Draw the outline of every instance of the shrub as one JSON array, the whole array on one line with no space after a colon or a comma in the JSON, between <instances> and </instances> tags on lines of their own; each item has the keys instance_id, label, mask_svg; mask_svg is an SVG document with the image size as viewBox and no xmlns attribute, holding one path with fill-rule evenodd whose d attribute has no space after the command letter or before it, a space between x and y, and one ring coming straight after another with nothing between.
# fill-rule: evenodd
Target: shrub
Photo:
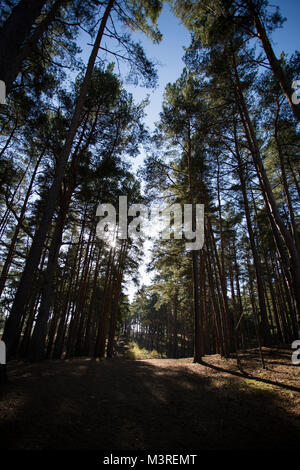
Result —
<instances>
[{"instance_id":1,"label":"shrub","mask_svg":"<svg viewBox=\"0 0 300 470\"><path fill-rule=\"evenodd\" d=\"M162 358L163 356L155 350L150 351L144 348L140 348L136 342L132 341L128 344L128 348L125 354L125 358L132 360L146 359L153 358Z\"/></svg>"}]
</instances>

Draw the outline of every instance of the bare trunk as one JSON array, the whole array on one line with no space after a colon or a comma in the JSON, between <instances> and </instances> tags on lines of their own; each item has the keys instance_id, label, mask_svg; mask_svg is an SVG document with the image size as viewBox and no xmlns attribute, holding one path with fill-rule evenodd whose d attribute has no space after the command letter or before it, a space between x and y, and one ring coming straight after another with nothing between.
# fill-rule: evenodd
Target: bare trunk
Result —
<instances>
[{"instance_id":1,"label":"bare trunk","mask_svg":"<svg viewBox=\"0 0 300 470\"><path fill-rule=\"evenodd\" d=\"M39 226L36 231L33 240L21 278L20 282L9 317L5 325L3 337L7 347L7 358L11 357L15 355L18 347L18 335L20 320L24 312L24 302L28 297L35 269L39 262L43 245L50 226L64 175L66 164L72 148L74 138L76 134L84 104L85 99L91 78L104 31L114 0L109 0L108 4L101 22L99 29L87 67L86 72L76 104L70 127L67 135L65 144L59 157L54 179L53 183L49 191L44 210Z\"/></svg>"},{"instance_id":2,"label":"bare trunk","mask_svg":"<svg viewBox=\"0 0 300 470\"><path fill-rule=\"evenodd\" d=\"M247 6L257 32L258 37L261 42L264 49L270 65L274 75L287 99L293 113L299 124L300 122L300 106L293 103L292 100L292 93L291 84L288 80L286 75L280 63L276 57L270 42L267 35L265 28L253 3L252 0L246 0Z\"/></svg>"},{"instance_id":3,"label":"bare trunk","mask_svg":"<svg viewBox=\"0 0 300 470\"><path fill-rule=\"evenodd\" d=\"M7 95L11 91L13 84L21 70L23 62L30 57L38 41L47 30L50 25L54 20L60 9L62 5L67 0L57 0L52 7L43 21L37 26L32 34L25 43L20 49L14 60L10 60L9 66L5 71L5 76L4 80L6 85L6 89Z\"/></svg>"},{"instance_id":4,"label":"bare trunk","mask_svg":"<svg viewBox=\"0 0 300 470\"><path fill-rule=\"evenodd\" d=\"M33 26L40 14L47 0L21 0L13 9L10 16L3 25L0 31L0 80L8 81L8 74L11 67L15 62L22 46L29 36Z\"/></svg>"},{"instance_id":5,"label":"bare trunk","mask_svg":"<svg viewBox=\"0 0 300 470\"><path fill-rule=\"evenodd\" d=\"M11 264L12 259L14 254L15 248L20 230L25 216L28 201L31 194L32 189L38 168L42 158L43 158L44 150L37 161L33 172L31 178L23 203L20 213L18 222L14 232L14 234L10 242L10 246L3 266L0 278L0 297L1 297L7 278Z\"/></svg>"}]
</instances>

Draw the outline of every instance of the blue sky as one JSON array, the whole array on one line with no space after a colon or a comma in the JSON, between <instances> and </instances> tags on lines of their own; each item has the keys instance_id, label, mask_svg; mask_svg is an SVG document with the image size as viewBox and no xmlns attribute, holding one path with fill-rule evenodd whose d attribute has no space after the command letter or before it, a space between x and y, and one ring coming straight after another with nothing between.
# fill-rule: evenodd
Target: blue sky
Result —
<instances>
[{"instance_id":1,"label":"blue sky","mask_svg":"<svg viewBox=\"0 0 300 470\"><path fill-rule=\"evenodd\" d=\"M133 35L140 40L145 50L147 57L155 61L159 62L158 71L158 87L154 92L133 86L125 87L133 93L134 97L138 100L143 99L150 91L150 103L147 109L147 115L146 123L152 130L154 127L154 122L158 120L165 86L170 82L175 81L180 75L184 66L182 59L184 53L183 46L188 46L190 42L190 34L179 21L171 12L167 3L163 9L158 22L160 32L163 34L163 40L158 44L153 44L150 39L141 34Z\"/></svg>"},{"instance_id":2,"label":"blue sky","mask_svg":"<svg viewBox=\"0 0 300 470\"><path fill-rule=\"evenodd\" d=\"M154 122L158 120L161 108L162 98L165 86L170 82L174 82L180 75L184 66L182 59L184 52L182 47L190 45L190 34L175 16L171 12L168 5L166 3L158 22L159 28L164 37L160 44L153 44L150 39L141 34L135 34L134 37L140 40L145 50L148 57L157 61L161 64L158 68L159 80L159 87L155 91L151 93L151 102L147 109L148 116L146 122L149 127L153 128ZM279 6L282 16L288 18L282 27L274 32L272 36L274 50L278 57L283 50L289 54L295 50L300 48L300 36L299 32L300 28L300 0L275 0L272 4ZM149 91L139 87L127 86L126 88L131 91L137 100L143 99Z\"/></svg>"},{"instance_id":3,"label":"blue sky","mask_svg":"<svg viewBox=\"0 0 300 470\"><path fill-rule=\"evenodd\" d=\"M146 53L147 57L159 63L157 67L158 71L158 87L153 91L137 86L132 86L124 84L125 88L132 93L136 101L138 102L145 98L147 94L150 94L150 105L146 108L147 116L145 122L150 129L154 130L154 124L159 118L164 90L168 82L174 82L181 74L184 64L182 60L184 53L183 47L190 45L190 34L175 16L171 12L168 4L164 4L163 10L159 18L158 23L159 28L163 36L162 40L159 44L155 44L143 34L135 31L132 35L135 41L140 41ZM281 28L274 32L272 37L273 47L277 56L283 51L290 54L295 50L300 49L299 39L300 4L300 0L270 0L270 4L279 6L282 16L288 19ZM87 47L87 42L91 42L90 38L82 33L79 43L83 50L81 57L86 62L90 52L90 47ZM107 44L109 49L110 41L106 38L104 46ZM107 59L111 61L115 60L112 56L107 55ZM126 67L122 65L121 72L125 71Z\"/></svg>"},{"instance_id":4,"label":"blue sky","mask_svg":"<svg viewBox=\"0 0 300 470\"><path fill-rule=\"evenodd\" d=\"M150 103L146 110L147 115L145 122L150 129L153 130L155 121L158 121L165 87L169 82L174 82L181 74L184 65L182 58L184 54L183 47L190 45L190 34L175 16L171 12L168 5L165 4L158 22L159 28L164 37L160 44L153 44L150 39L141 34L136 33L132 36L137 40L140 40L148 57L160 63L158 67L159 83L158 88L154 91L147 90L139 87L125 86L133 95L136 101L141 101L150 92ZM272 37L274 50L278 57L282 51L290 54L295 50L300 48L299 40L300 4L300 0L275 0L269 3L279 6L282 16L288 19L281 28L274 32ZM136 168L143 163L144 154L142 153L133 164L133 168Z\"/></svg>"},{"instance_id":5,"label":"blue sky","mask_svg":"<svg viewBox=\"0 0 300 470\"><path fill-rule=\"evenodd\" d=\"M154 91L145 90L139 87L129 86L125 87L132 92L135 99L139 101L145 97L147 93L150 93L150 105L146 108L147 116L145 120L148 127L152 130L156 121L158 121L165 87L169 82L174 82L181 74L184 65L182 58L184 53L183 46L188 46L190 42L190 34L179 21L170 11L168 5L165 5L158 22L159 28L163 36L162 42L155 46L151 41L140 34L134 34L134 38L140 40L148 57L157 61L161 64L158 68L159 82L158 88ZM273 33L272 38L273 47L277 57L283 51L289 54L300 48L299 39L300 0L275 0L269 2L279 6L282 16L288 18L283 26ZM146 272L146 263L149 258L150 254L147 249L144 262L140 269L140 276L143 283L148 284L151 278ZM135 160L133 164L134 169L143 163L145 155L142 153ZM134 287L130 282L127 286L130 299L132 299L135 291Z\"/></svg>"},{"instance_id":6,"label":"blue sky","mask_svg":"<svg viewBox=\"0 0 300 470\"><path fill-rule=\"evenodd\" d=\"M135 101L139 102L145 98L147 94L150 94L150 103L146 109L147 116L144 123L153 131L155 122L159 120L164 91L167 84L174 81L181 75L184 64L182 60L184 53L183 47L190 45L190 34L179 21L171 12L169 7L166 3L158 21L158 25L163 37L162 41L158 44L153 44L151 40L146 37L142 34L137 32L133 33L133 40L140 41L148 57L159 63L158 70L158 86L154 91L137 86L131 86L124 84L125 88L132 93ZM272 38L273 47L277 57L283 51L289 54L300 48L299 42L300 0L270 0L270 4L279 5L282 16L288 18L282 27L273 33ZM146 264L150 257L149 246L146 250L144 261L140 267L140 276L141 282L148 284L150 280L149 276L146 272ZM82 59L86 62L91 49L86 44L92 41L83 34L81 37L80 44L82 48ZM143 163L146 154L142 151L136 159L131 159L132 169L137 170ZM130 282L126 284L131 300L136 289ZM104 45L111 46L107 37ZM107 56L108 61L113 61L112 56ZM125 71L125 67L121 66L121 72Z\"/></svg>"}]
</instances>

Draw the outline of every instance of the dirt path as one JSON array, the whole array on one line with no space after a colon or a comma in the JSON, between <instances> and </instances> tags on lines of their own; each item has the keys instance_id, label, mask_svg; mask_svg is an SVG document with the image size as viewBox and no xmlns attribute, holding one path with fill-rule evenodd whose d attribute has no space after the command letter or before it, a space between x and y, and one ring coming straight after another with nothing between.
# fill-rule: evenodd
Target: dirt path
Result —
<instances>
[{"instance_id":1,"label":"dirt path","mask_svg":"<svg viewBox=\"0 0 300 470\"><path fill-rule=\"evenodd\" d=\"M144 449L176 450L239 448L298 448L300 439L299 412L300 394L299 367L292 367L285 352L277 352L275 357L271 351L267 360L269 371L261 371L257 360L252 361L247 371L257 379L242 377L237 369L233 360L224 360L215 355L205 358L207 365L193 364L191 359L158 359L139 361L119 359L99 361L84 358L67 361L54 361L33 365L14 362L9 364L9 382L0 389L0 431L2 448L31 449Z\"/></svg>"}]
</instances>

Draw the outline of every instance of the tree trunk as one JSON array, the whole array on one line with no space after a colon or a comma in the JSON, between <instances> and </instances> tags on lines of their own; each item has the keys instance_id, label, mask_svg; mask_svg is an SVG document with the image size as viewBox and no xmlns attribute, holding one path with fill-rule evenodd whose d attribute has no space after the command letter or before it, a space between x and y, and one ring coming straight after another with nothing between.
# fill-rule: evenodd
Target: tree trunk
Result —
<instances>
[{"instance_id":1,"label":"tree trunk","mask_svg":"<svg viewBox=\"0 0 300 470\"><path fill-rule=\"evenodd\" d=\"M114 261L114 251L111 247L108 261L105 277L103 292L101 301L101 305L99 313L98 327L96 339L96 343L94 353L94 357L104 357L105 351L105 345L106 337L109 315L109 310L111 299L112 268Z\"/></svg>"},{"instance_id":2,"label":"tree trunk","mask_svg":"<svg viewBox=\"0 0 300 470\"><path fill-rule=\"evenodd\" d=\"M262 271L256 245L253 231L249 205L247 194L244 172L239 150L236 133L235 134L235 152L238 164L238 171L241 185L241 189L243 197L247 227L252 254L254 263L255 270L257 283L257 288L259 303L261 322L260 327L261 331L260 333L264 343L267 347L271 345L271 340L268 322L267 311L265 301L263 281Z\"/></svg>"},{"instance_id":3,"label":"tree trunk","mask_svg":"<svg viewBox=\"0 0 300 470\"><path fill-rule=\"evenodd\" d=\"M10 60L9 67L6 68L5 73L4 81L6 85L6 92L8 96L16 79L21 70L23 62L31 56L34 49L38 41L42 36L46 32L50 25L54 20L61 7L68 0L57 0L53 5L45 18L35 29L32 34L19 50L19 52L14 61Z\"/></svg>"},{"instance_id":4,"label":"tree trunk","mask_svg":"<svg viewBox=\"0 0 300 470\"><path fill-rule=\"evenodd\" d=\"M178 299L178 295L176 291L173 298L173 345L172 356L173 358L177 358L177 351L178 347L177 342L177 338L178 334L177 329L177 315Z\"/></svg>"},{"instance_id":5,"label":"tree trunk","mask_svg":"<svg viewBox=\"0 0 300 470\"><path fill-rule=\"evenodd\" d=\"M255 327L256 336L258 344L259 351L262 365L262 368L265 369L265 363L262 348L260 335L258 321L257 313L256 309L254 293L253 288L253 284L250 270L249 259L247 258L248 277L249 279L249 288L250 296L252 307L253 314Z\"/></svg>"},{"instance_id":6,"label":"tree trunk","mask_svg":"<svg viewBox=\"0 0 300 470\"><path fill-rule=\"evenodd\" d=\"M194 321L194 362L201 362L202 358L202 335L200 319L201 313L200 314L199 296L198 287L199 289L198 274L198 254L196 250L192 250L192 268L193 290ZM187 115L187 163L188 171L189 193L189 203L192 204L192 230L195 231L195 217L194 198L194 191L192 177L192 158L191 135L190 120Z\"/></svg>"},{"instance_id":7,"label":"tree trunk","mask_svg":"<svg viewBox=\"0 0 300 470\"><path fill-rule=\"evenodd\" d=\"M0 278L0 298L1 296L6 282L14 252L20 230L24 219L28 201L31 194L32 189L38 168L42 158L43 158L45 151L43 151L37 161L32 174L31 178L20 213L18 221L12 239L10 240L10 244L9 248L2 270Z\"/></svg>"},{"instance_id":8,"label":"tree trunk","mask_svg":"<svg viewBox=\"0 0 300 470\"><path fill-rule=\"evenodd\" d=\"M7 355L8 359L16 354L18 343L18 333L20 321L24 312L24 302L28 297L35 269L39 262L42 248L48 231L50 226L64 175L65 167L71 151L75 135L76 135L88 88L91 78L106 24L115 0L109 0L108 4L104 13L88 64L85 75L76 104L70 127L67 135L65 144L59 157L53 183L49 191L44 210L39 226L36 231L33 240L15 297L9 317L6 322L3 337L7 347Z\"/></svg>"},{"instance_id":9,"label":"tree trunk","mask_svg":"<svg viewBox=\"0 0 300 470\"><path fill-rule=\"evenodd\" d=\"M265 28L253 3L252 0L246 0L247 7L251 16L255 27L257 31L258 37L261 42L274 75L287 99L293 113L298 123L300 123L300 106L293 103L292 100L291 84L288 80L286 75L280 63L276 57L270 42L267 35Z\"/></svg>"},{"instance_id":10,"label":"tree trunk","mask_svg":"<svg viewBox=\"0 0 300 470\"><path fill-rule=\"evenodd\" d=\"M8 80L9 72L13 64L15 64L19 53L22 46L28 38L34 24L41 13L44 6L47 2L47 0L21 0L13 9L10 16L3 25L0 31L0 80L4 81Z\"/></svg>"},{"instance_id":11,"label":"tree trunk","mask_svg":"<svg viewBox=\"0 0 300 470\"><path fill-rule=\"evenodd\" d=\"M232 54L235 78L235 87L237 102L244 128L246 136L250 149L253 161L261 187L266 208L273 232L276 239L278 248L283 259L286 259L286 253L279 238L283 239L290 256L289 265L291 276L294 297L296 304L296 315L299 332L300 330L300 255L294 242L292 235L286 227L278 210L277 204L272 191L262 160L258 143L253 125L249 115L247 106L243 94L238 73L235 54Z\"/></svg>"},{"instance_id":12,"label":"tree trunk","mask_svg":"<svg viewBox=\"0 0 300 470\"><path fill-rule=\"evenodd\" d=\"M62 203L51 242L49 250L47 266L46 270L43 276L42 296L38 314L30 343L29 352L29 359L32 361L38 361L44 359L45 351L45 344L47 332L47 327L54 289L53 280L57 265L57 260L62 239L62 234L68 207L68 204Z\"/></svg>"},{"instance_id":13,"label":"tree trunk","mask_svg":"<svg viewBox=\"0 0 300 470\"><path fill-rule=\"evenodd\" d=\"M127 240L124 240L119 259L119 262L116 286L116 290L113 307L111 313L108 338L107 351L107 357L110 358L113 356L114 349L115 333L117 323L118 315L118 310L120 297L122 286L123 275L124 265L127 253Z\"/></svg>"}]
</instances>

